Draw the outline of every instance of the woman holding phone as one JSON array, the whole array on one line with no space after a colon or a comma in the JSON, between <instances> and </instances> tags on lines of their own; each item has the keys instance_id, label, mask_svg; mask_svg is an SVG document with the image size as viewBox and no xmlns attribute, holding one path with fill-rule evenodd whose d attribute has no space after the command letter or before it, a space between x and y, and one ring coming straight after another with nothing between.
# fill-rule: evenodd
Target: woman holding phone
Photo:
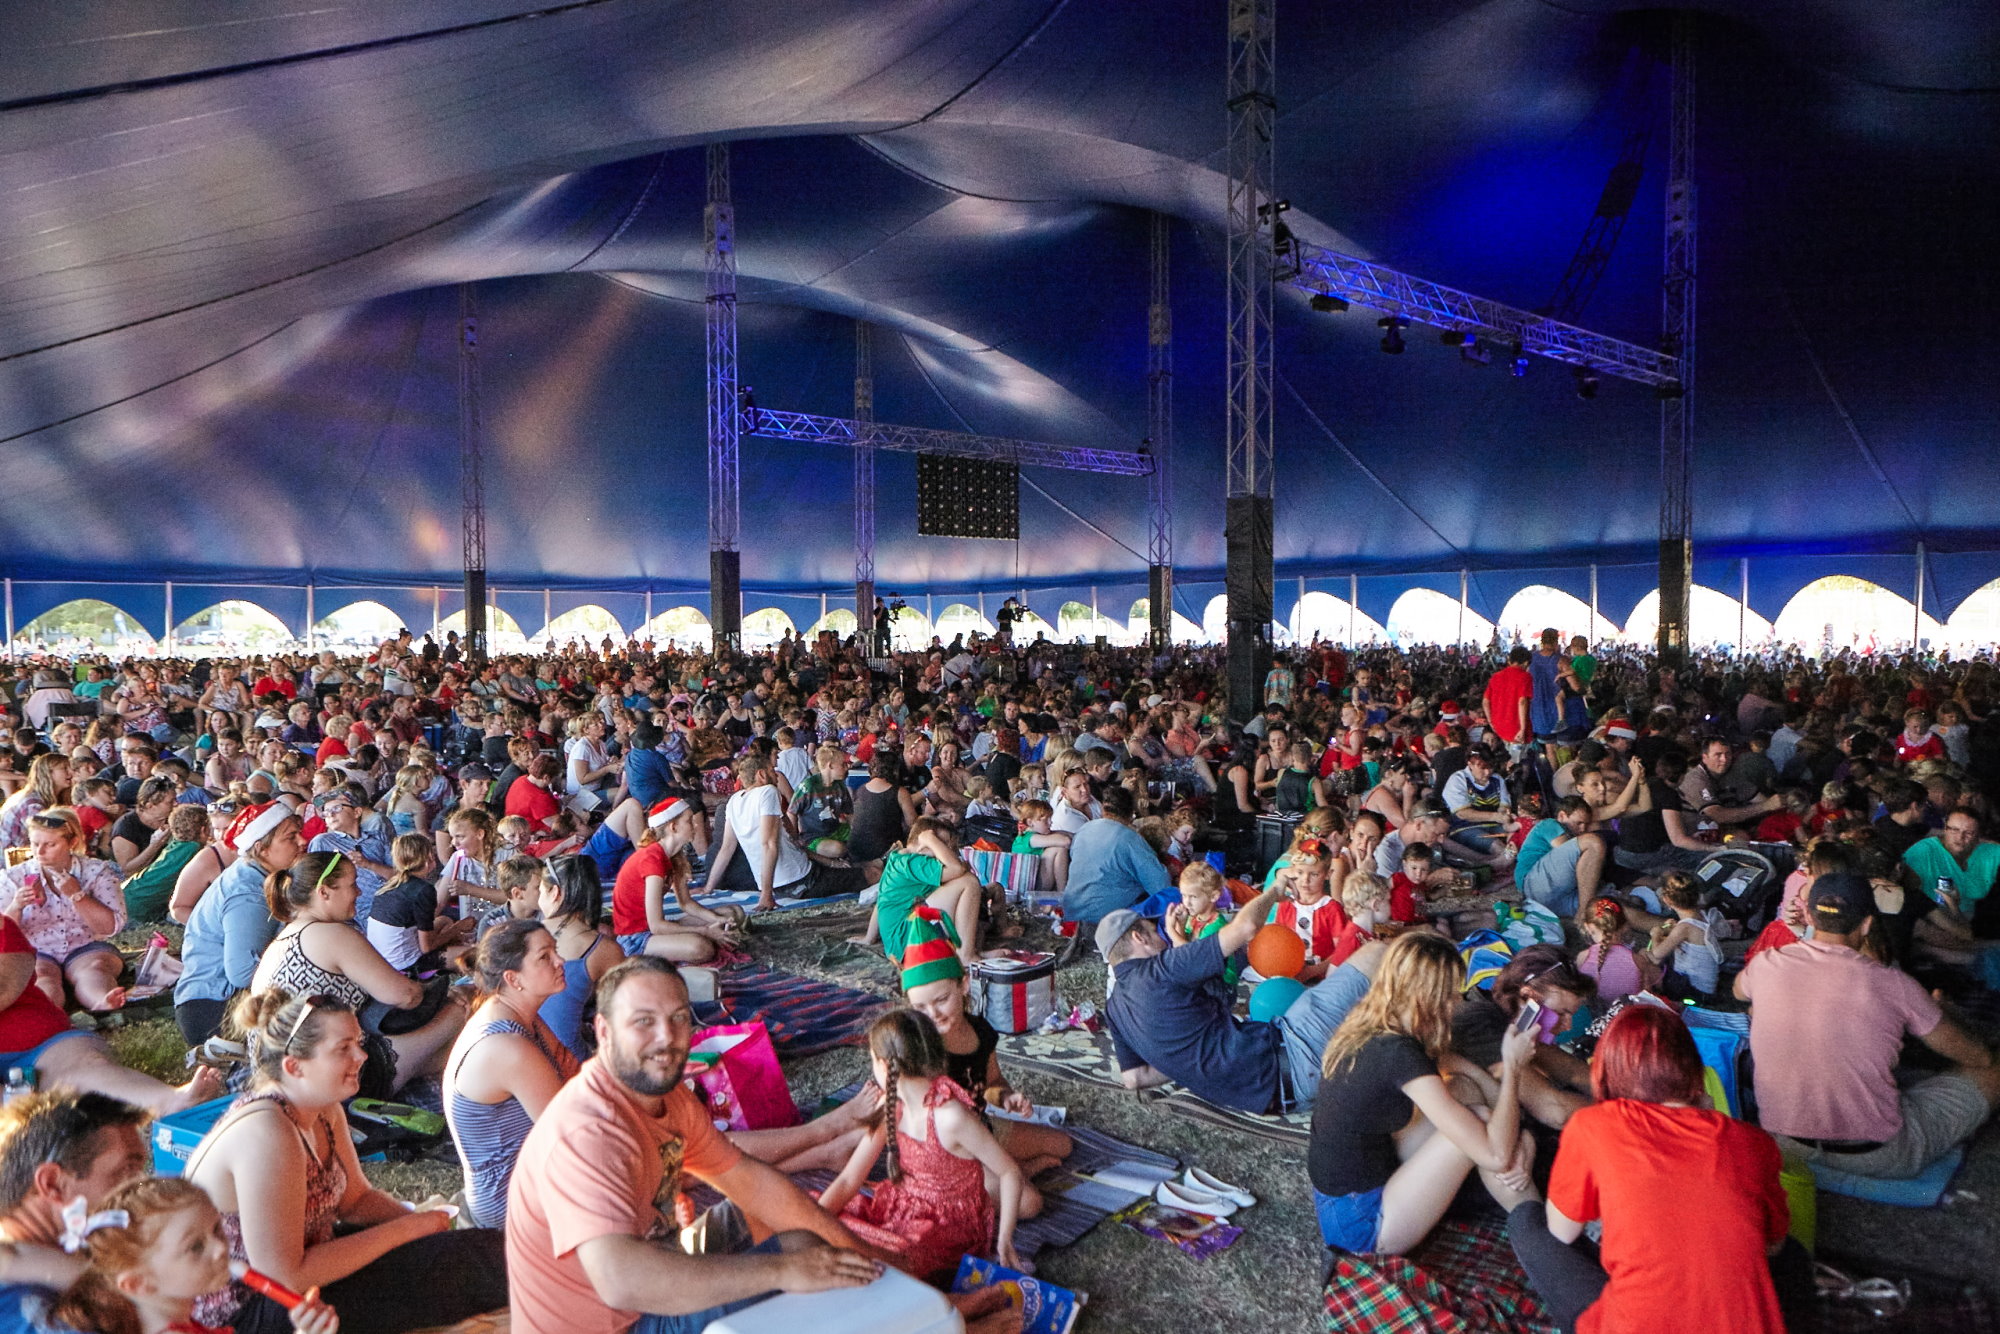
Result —
<instances>
[{"instance_id":1,"label":"woman holding phone","mask_svg":"<svg viewBox=\"0 0 2000 1334\"><path fill-rule=\"evenodd\" d=\"M1451 1052L1451 1014L1463 981L1464 966L1452 942L1431 933L1408 933L1389 944L1370 989L1333 1034L1325 1052L1309 1142L1308 1167L1325 1244L1358 1253L1407 1253L1419 1246L1439 1222L1470 1171L1477 1170L1488 1191L1505 1211L1538 1198L1532 1181L1533 1141L1520 1129L1519 1072L1536 1046L1533 1028L1510 1026L1503 1040L1499 1081Z\"/></svg>"}]
</instances>

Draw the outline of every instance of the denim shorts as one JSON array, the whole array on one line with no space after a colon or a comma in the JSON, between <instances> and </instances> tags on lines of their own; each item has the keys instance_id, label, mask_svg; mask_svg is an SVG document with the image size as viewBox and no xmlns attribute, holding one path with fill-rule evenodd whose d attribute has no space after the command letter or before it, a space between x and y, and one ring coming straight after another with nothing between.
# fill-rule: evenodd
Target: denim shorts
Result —
<instances>
[{"instance_id":1,"label":"denim shorts","mask_svg":"<svg viewBox=\"0 0 2000 1334\"><path fill-rule=\"evenodd\" d=\"M615 938L621 950L630 958L644 953L652 937L650 930L619 935Z\"/></svg>"},{"instance_id":2,"label":"denim shorts","mask_svg":"<svg viewBox=\"0 0 2000 1334\"><path fill-rule=\"evenodd\" d=\"M1326 1245L1359 1254L1372 1253L1377 1247L1382 1210L1382 1188L1339 1196L1330 1196L1314 1190L1314 1202L1323 1239Z\"/></svg>"}]
</instances>

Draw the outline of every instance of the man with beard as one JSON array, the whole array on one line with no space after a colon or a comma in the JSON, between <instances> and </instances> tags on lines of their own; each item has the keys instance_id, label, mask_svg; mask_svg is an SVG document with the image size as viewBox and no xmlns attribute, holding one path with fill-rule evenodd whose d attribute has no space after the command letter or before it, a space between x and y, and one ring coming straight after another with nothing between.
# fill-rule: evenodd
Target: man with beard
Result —
<instances>
[{"instance_id":1,"label":"man with beard","mask_svg":"<svg viewBox=\"0 0 2000 1334\"><path fill-rule=\"evenodd\" d=\"M680 1081L695 1023L686 986L671 963L642 955L612 968L596 988L598 1054L549 1102L519 1154L509 1193L507 1246L512 1319L522 1334L695 1334L716 1319L775 1292L805 1292L866 1285L882 1272L849 1231L778 1171L744 1154L715 1129L706 1111ZM728 1199L677 1241L673 1214L684 1171L711 1185ZM768 1241L750 1248L746 1218L772 1233Z\"/></svg>"}]
</instances>

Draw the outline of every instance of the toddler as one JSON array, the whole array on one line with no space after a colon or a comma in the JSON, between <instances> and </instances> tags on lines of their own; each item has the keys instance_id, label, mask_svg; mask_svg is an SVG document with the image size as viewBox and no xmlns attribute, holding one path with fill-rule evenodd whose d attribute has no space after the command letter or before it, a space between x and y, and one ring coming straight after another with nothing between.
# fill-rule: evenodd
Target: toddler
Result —
<instances>
[{"instance_id":1,"label":"toddler","mask_svg":"<svg viewBox=\"0 0 2000 1334\"><path fill-rule=\"evenodd\" d=\"M1715 909L1700 909L1700 884L1690 872L1674 871L1663 877L1659 891L1661 899L1674 913L1677 920L1654 927L1646 953L1654 964L1670 965L1661 985L1672 999L1703 1001L1711 999L1717 990L1722 955L1718 938L1720 919Z\"/></svg>"}]
</instances>

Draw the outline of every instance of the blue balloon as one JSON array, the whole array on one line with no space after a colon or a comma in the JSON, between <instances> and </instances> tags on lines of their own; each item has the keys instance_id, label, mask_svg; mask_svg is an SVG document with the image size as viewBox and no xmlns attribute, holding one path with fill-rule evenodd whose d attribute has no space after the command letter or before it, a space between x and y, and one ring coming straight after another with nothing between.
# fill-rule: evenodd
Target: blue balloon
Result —
<instances>
[{"instance_id":1,"label":"blue balloon","mask_svg":"<svg viewBox=\"0 0 2000 1334\"><path fill-rule=\"evenodd\" d=\"M1248 1006L1249 1017L1254 1021L1271 1022L1282 1016L1305 991L1305 985L1295 978L1278 977L1268 979L1258 985L1251 994Z\"/></svg>"}]
</instances>

